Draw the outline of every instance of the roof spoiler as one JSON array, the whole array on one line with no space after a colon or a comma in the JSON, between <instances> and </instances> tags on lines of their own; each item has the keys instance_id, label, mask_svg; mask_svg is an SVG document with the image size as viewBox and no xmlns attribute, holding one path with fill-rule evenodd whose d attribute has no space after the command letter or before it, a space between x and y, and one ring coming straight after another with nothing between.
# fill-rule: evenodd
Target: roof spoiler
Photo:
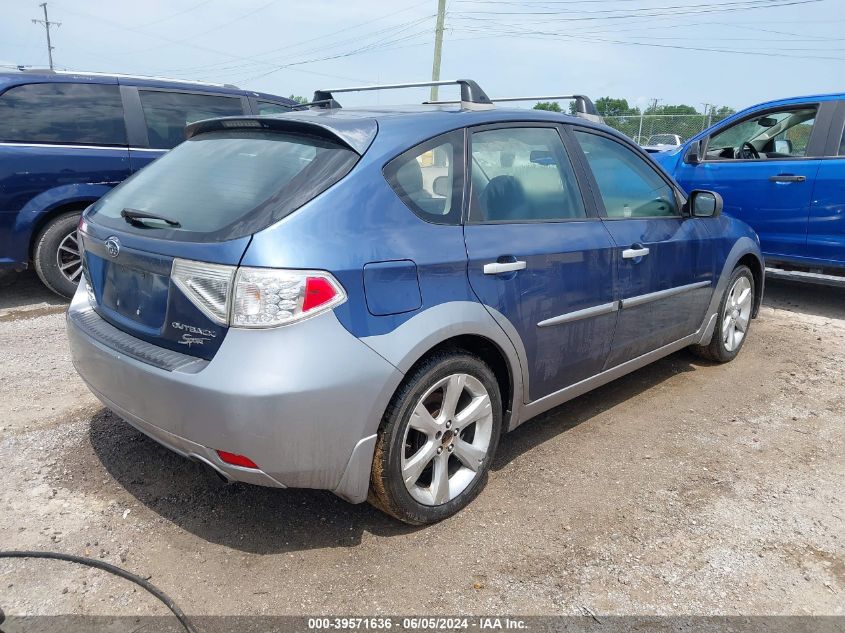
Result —
<instances>
[{"instance_id":1,"label":"roof spoiler","mask_svg":"<svg viewBox=\"0 0 845 633\"><path fill-rule=\"evenodd\" d=\"M573 100L575 103L575 108L576 116L595 122L602 123L603 121L591 99L585 95L577 94L573 95L532 96L518 97L499 97L490 99L491 103L506 102L529 101L538 101ZM424 103L435 105L457 103L454 101L429 101Z\"/></svg>"},{"instance_id":2,"label":"roof spoiler","mask_svg":"<svg viewBox=\"0 0 845 633\"><path fill-rule=\"evenodd\" d=\"M460 101L455 101L450 103L460 103L462 108L476 110L491 109L493 105L492 101L474 80L466 79L458 79L456 80L432 81L377 85L319 90L315 91L312 101L317 103L316 107L326 109L341 108L340 104L334 99L333 94L347 92L356 92L438 86L453 85L459 85L461 89L461 96Z\"/></svg>"},{"instance_id":3,"label":"roof spoiler","mask_svg":"<svg viewBox=\"0 0 845 633\"><path fill-rule=\"evenodd\" d=\"M326 119L312 115L296 117L296 112L282 116L266 115L242 115L202 120L189 124L185 129L187 139L211 131L236 129L241 130L258 130L265 129L316 136L342 143L361 156L366 152L376 135L378 128L376 121L372 119Z\"/></svg>"}]
</instances>

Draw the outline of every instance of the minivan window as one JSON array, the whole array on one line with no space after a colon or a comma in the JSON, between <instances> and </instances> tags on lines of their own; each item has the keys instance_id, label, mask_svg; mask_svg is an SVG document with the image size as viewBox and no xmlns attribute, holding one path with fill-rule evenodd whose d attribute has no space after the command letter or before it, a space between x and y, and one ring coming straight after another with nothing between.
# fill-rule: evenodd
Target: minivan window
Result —
<instances>
[{"instance_id":1,"label":"minivan window","mask_svg":"<svg viewBox=\"0 0 845 633\"><path fill-rule=\"evenodd\" d=\"M11 88L0 96L0 140L33 143L77 144L88 145L126 145L126 133L121 99L118 85L63 83L47 83L22 85Z\"/></svg>"},{"instance_id":2,"label":"minivan window","mask_svg":"<svg viewBox=\"0 0 845 633\"><path fill-rule=\"evenodd\" d=\"M155 237L193 241L217 241L245 236L268 226L297 209L346 175L358 160L358 155L346 147L326 139L297 134L254 130L228 130L205 133L195 136L133 175L93 205L90 212L97 222L122 230L148 234ZM153 220L132 224L126 223L120 213L125 209L151 213L179 223L179 228Z\"/></svg>"},{"instance_id":3,"label":"minivan window","mask_svg":"<svg viewBox=\"0 0 845 633\"><path fill-rule=\"evenodd\" d=\"M282 104L266 101L257 100L257 103L259 115L270 115L290 112L293 107Z\"/></svg>"},{"instance_id":4,"label":"minivan window","mask_svg":"<svg viewBox=\"0 0 845 633\"><path fill-rule=\"evenodd\" d=\"M149 147L160 149L171 149L185 140L185 126L200 120L224 116L243 115L241 98L237 97L152 90L139 90L140 97L147 127Z\"/></svg>"}]
</instances>

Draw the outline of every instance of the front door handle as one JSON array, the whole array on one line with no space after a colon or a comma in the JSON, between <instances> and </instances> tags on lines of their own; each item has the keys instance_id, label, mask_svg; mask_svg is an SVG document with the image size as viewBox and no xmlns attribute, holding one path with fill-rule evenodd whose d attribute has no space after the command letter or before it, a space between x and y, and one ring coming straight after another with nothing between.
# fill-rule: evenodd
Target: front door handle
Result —
<instances>
[{"instance_id":1,"label":"front door handle","mask_svg":"<svg viewBox=\"0 0 845 633\"><path fill-rule=\"evenodd\" d=\"M769 179L772 182L788 183L795 182L802 182L806 181L806 176L801 175L785 174L779 174L774 176L770 176Z\"/></svg>"},{"instance_id":2,"label":"front door handle","mask_svg":"<svg viewBox=\"0 0 845 633\"><path fill-rule=\"evenodd\" d=\"M512 262L498 262L488 263L483 266L483 273L493 275L522 270L526 268L526 261L514 261Z\"/></svg>"},{"instance_id":3,"label":"front door handle","mask_svg":"<svg viewBox=\"0 0 845 633\"><path fill-rule=\"evenodd\" d=\"M648 247L642 247L640 248L632 248L626 249L622 251L622 257L626 259L631 259L643 257L648 255L650 251Z\"/></svg>"}]
</instances>

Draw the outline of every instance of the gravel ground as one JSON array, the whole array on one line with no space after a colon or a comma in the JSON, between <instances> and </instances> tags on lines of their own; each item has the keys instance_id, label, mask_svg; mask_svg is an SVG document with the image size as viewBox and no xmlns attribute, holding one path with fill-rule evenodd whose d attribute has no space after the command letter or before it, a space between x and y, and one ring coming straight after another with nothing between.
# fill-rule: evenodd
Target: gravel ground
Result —
<instances>
[{"instance_id":1,"label":"gravel ground","mask_svg":"<svg viewBox=\"0 0 845 633\"><path fill-rule=\"evenodd\" d=\"M713 366L682 351L529 422L503 440L487 489L467 510L440 524L422 529L400 525L367 505L350 506L329 493L224 485L197 465L163 449L103 409L75 375L68 356L61 304L40 288L31 273L0 279L0 454L4 475L0 496L0 549L45 549L98 557L151 579L191 614L583 614L586 609L598 614L845 614L845 375L845 291L770 282L766 302L737 361ZM2 560L0 564L0 605L9 614L165 614L164 606L130 584L97 571L57 562Z\"/></svg>"}]
</instances>

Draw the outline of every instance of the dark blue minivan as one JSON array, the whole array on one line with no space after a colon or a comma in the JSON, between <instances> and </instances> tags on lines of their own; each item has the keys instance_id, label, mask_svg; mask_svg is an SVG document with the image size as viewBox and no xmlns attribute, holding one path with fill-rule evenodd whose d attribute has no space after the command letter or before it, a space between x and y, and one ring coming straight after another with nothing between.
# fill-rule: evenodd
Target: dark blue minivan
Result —
<instances>
[{"instance_id":1,"label":"dark blue minivan","mask_svg":"<svg viewBox=\"0 0 845 633\"><path fill-rule=\"evenodd\" d=\"M291 99L242 90L234 86L163 79L42 70L0 73L0 268L23 269L33 264L41 280L53 291L68 297L73 295L83 270L75 231L82 211L121 181L185 139L184 127L191 122L212 117L249 114L271 114L290 110Z\"/></svg>"}]
</instances>

